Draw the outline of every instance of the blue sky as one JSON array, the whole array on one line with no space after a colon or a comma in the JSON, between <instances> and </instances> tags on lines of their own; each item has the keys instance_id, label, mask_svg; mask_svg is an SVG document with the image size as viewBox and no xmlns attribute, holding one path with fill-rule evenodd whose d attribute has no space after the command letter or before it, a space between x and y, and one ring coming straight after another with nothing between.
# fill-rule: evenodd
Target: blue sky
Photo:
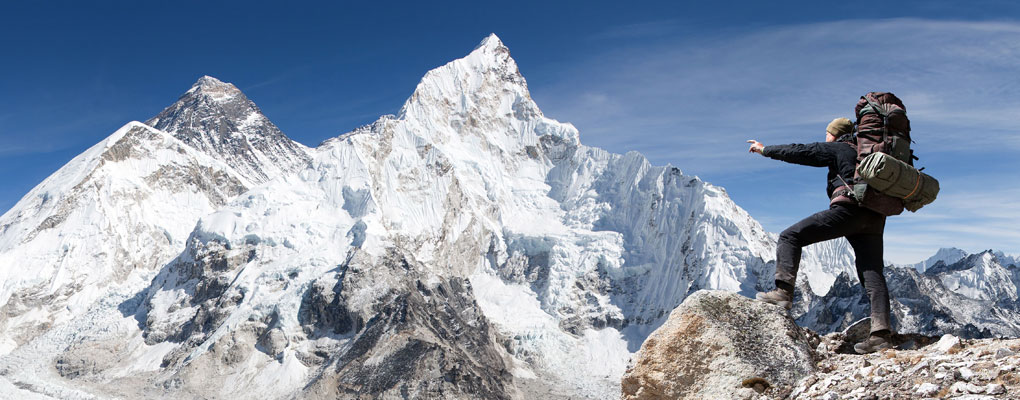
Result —
<instances>
[{"instance_id":1,"label":"blue sky","mask_svg":"<svg viewBox=\"0 0 1020 400\"><path fill-rule=\"evenodd\" d=\"M971 252L994 249L1020 255L1020 187L1014 184L1020 165L1013 156L1020 148L1020 5L1010 1L969 1L883 2L880 7L863 7L861 2L611 2L374 2L122 2L26 2L0 6L0 213L9 209L30 189L75 156L131 120L146 120L171 103L203 74L236 84L291 138L310 146L397 111L426 71L467 54L486 34L496 33L510 49L545 115L577 125L583 143L616 152L640 151L656 165L671 164L727 189L732 198L774 233L825 206L824 170L785 164L746 153L745 140L754 138L769 144L822 140L826 122L840 116L851 117L855 100L869 90L894 91L906 102L921 165L943 184L939 200L918 212L888 220L885 258L900 263L921 261L941 247L955 246Z\"/></svg>"}]
</instances>

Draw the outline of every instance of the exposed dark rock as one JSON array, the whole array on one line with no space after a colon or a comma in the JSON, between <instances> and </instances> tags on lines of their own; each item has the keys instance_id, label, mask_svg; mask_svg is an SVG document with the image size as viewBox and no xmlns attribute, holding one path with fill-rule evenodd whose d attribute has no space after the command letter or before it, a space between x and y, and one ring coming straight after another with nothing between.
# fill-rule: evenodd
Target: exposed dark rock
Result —
<instances>
[{"instance_id":1,"label":"exposed dark rock","mask_svg":"<svg viewBox=\"0 0 1020 400\"><path fill-rule=\"evenodd\" d=\"M263 182L273 177L274 170L266 168L273 166L286 170L307 165L309 158L296 143L285 136L274 124L264 117L258 107L233 85L207 76L198 80L189 91L184 94L173 104L145 123L151 126L168 132L189 145L225 162L255 182Z\"/></svg>"},{"instance_id":2,"label":"exposed dark rock","mask_svg":"<svg viewBox=\"0 0 1020 400\"><path fill-rule=\"evenodd\" d=\"M514 391L508 362L499 351L497 335L476 304L469 282L461 278L427 279L422 266L395 252L378 265L363 265L358 257L341 267L334 297L321 295L321 291L314 292L302 306L309 317L306 321L318 329L352 331L351 343L339 354L334 354L328 364L306 389L307 396L330 396L352 398L402 397L407 398L476 398L499 399L511 398ZM360 310L355 314L342 305L345 291L356 291L360 286L376 284L380 274L398 278L388 293L378 298L371 310Z\"/></svg>"},{"instance_id":3,"label":"exposed dark rock","mask_svg":"<svg viewBox=\"0 0 1020 400\"><path fill-rule=\"evenodd\" d=\"M180 343L190 339L200 341L192 336L207 334L216 328L244 298L246 294L243 289L232 288L231 283L236 276L238 268L254 259L256 255L254 246L245 244L242 248L232 249L230 245L214 239L206 241L193 236L189 241L188 249L157 276L150 287L145 303L145 310L152 310L153 296L160 291L183 290L191 294L179 304L172 305L172 311L180 309L194 309L192 316L182 323L152 319L146 314L143 333L146 343L151 345L166 340Z\"/></svg>"}]
</instances>

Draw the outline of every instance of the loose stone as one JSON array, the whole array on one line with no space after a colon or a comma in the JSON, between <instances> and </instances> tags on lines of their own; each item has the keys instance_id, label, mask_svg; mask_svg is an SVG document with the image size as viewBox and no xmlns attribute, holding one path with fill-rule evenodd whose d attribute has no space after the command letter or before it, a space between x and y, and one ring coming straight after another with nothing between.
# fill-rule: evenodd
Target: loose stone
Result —
<instances>
[{"instance_id":1,"label":"loose stone","mask_svg":"<svg viewBox=\"0 0 1020 400\"><path fill-rule=\"evenodd\" d=\"M939 392L940 388L939 386L932 383L927 382L920 385L915 392L918 395L927 397L936 395Z\"/></svg>"},{"instance_id":2,"label":"loose stone","mask_svg":"<svg viewBox=\"0 0 1020 400\"><path fill-rule=\"evenodd\" d=\"M961 347L960 339L953 335L948 334L943 336L935 345L936 349L940 352L944 353L948 353L952 350L959 350Z\"/></svg>"},{"instance_id":3,"label":"loose stone","mask_svg":"<svg viewBox=\"0 0 1020 400\"><path fill-rule=\"evenodd\" d=\"M955 377L961 380L969 382L974 376L974 372L969 368L963 367L958 369Z\"/></svg>"}]
</instances>

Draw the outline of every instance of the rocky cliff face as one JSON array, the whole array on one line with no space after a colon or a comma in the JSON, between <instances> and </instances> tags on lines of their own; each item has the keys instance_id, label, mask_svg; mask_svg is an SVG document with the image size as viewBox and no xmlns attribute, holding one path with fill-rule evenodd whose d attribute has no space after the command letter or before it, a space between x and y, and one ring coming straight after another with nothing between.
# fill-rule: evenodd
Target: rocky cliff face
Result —
<instances>
[{"instance_id":1,"label":"rocky cliff face","mask_svg":"<svg viewBox=\"0 0 1020 400\"><path fill-rule=\"evenodd\" d=\"M259 294L234 289L221 277L237 275L239 264L250 254L241 250L239 259L208 254L171 265L160 277L139 309L138 315L146 344L180 343L162 357L161 366L167 382L175 382L165 395L208 397L247 397L251 394L249 385L223 386L223 381L214 371L241 370L254 363L285 365L281 372L303 374L304 387L286 389L303 398L461 398L479 396L495 399L515 397L510 360L498 341L498 336L473 299L471 284L463 278L436 278L427 267L396 249L377 260L356 251L341 265L305 284L294 288L301 296L296 311L281 303L261 315L244 306ZM180 290L195 293L168 304L164 292ZM261 291L287 291L286 283L282 286L261 285ZM244 312L248 319L232 322L231 316ZM298 330L290 329L290 323L297 323Z\"/></svg>"}]
</instances>

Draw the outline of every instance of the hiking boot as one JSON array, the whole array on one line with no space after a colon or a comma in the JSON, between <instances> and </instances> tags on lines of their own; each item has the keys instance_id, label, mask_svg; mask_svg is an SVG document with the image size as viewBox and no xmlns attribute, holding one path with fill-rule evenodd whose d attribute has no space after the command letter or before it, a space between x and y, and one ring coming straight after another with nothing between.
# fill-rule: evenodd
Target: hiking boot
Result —
<instances>
[{"instance_id":1,"label":"hiking boot","mask_svg":"<svg viewBox=\"0 0 1020 400\"><path fill-rule=\"evenodd\" d=\"M892 348L891 338L889 334L881 334L872 333L867 339L855 345L854 348L855 352L859 354L867 354L886 349Z\"/></svg>"},{"instance_id":2,"label":"hiking boot","mask_svg":"<svg viewBox=\"0 0 1020 400\"><path fill-rule=\"evenodd\" d=\"M760 293L756 293L756 300L762 301L783 307L789 311L792 307L792 294L786 290L776 289L768 292Z\"/></svg>"}]
</instances>

